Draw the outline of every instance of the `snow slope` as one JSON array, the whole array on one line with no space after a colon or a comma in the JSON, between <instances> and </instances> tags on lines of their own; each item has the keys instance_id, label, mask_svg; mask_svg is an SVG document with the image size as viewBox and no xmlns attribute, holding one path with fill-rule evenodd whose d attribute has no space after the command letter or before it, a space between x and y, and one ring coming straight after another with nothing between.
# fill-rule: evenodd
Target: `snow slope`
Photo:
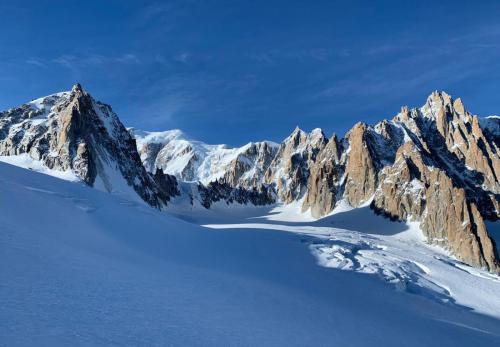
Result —
<instances>
[{"instance_id":1,"label":"snow slope","mask_svg":"<svg viewBox=\"0 0 500 347\"><path fill-rule=\"evenodd\" d=\"M48 168L43 162L32 158L29 154L23 153L18 155L0 156L0 162L2 162L17 166L23 168L36 171L41 173L62 179L70 181L82 181L74 173L72 170L61 171Z\"/></svg>"},{"instance_id":2,"label":"snow slope","mask_svg":"<svg viewBox=\"0 0 500 347\"><path fill-rule=\"evenodd\" d=\"M469 345L496 346L500 344L500 320L475 313L464 307L401 291L375 277L318 266L309 249L311 240L301 235L253 228L214 230L187 223L145 206L85 186L0 163L0 323L0 346L107 346L116 345L139 346L149 345L196 346L312 346L343 345L422 346L426 345L455 346Z\"/></svg>"},{"instance_id":3,"label":"snow slope","mask_svg":"<svg viewBox=\"0 0 500 347\"><path fill-rule=\"evenodd\" d=\"M396 289L435 299L440 302L451 302L468 307L478 312L493 316L500 319L500 276L467 265L453 257L440 247L427 244L417 222L392 222L373 213L369 207L369 203L359 208L353 208L342 200L332 213L320 220L315 220L309 215L300 213L300 203L293 204L255 211L253 216L239 214L237 219L220 217L209 219L201 216L200 221L207 220L206 226L217 229L260 229L285 231L307 236L310 249L321 266L373 275L394 285ZM491 223L490 227L493 234L497 236L498 223Z\"/></svg>"}]
</instances>

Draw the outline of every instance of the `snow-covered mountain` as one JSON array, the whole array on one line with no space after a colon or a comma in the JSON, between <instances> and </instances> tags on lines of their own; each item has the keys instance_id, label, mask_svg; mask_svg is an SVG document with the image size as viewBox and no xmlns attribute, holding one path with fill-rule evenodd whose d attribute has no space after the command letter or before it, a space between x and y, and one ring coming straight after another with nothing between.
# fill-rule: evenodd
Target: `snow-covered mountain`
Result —
<instances>
[{"instance_id":1,"label":"snow-covered mountain","mask_svg":"<svg viewBox=\"0 0 500 347\"><path fill-rule=\"evenodd\" d=\"M428 241L444 247L466 263L495 272L500 270L498 251L484 220L497 221L500 215L500 177L499 118L495 116L482 119L468 112L460 99L455 99L443 92L433 92L422 107L411 109L404 107L394 118L372 125L357 123L342 139L334 135L328 139L319 128L307 133L297 128L280 145L267 141L251 143L238 148L230 148L224 145L210 145L191 139L178 130L159 132L146 132L132 129L126 130L109 106L96 101L77 84L70 92L58 93L0 113L0 159L68 179L77 179L102 190L137 195L152 206L163 208L172 197L181 194L176 203L197 204L209 209L218 202L252 205L300 203L302 213L310 213L315 219L330 214L342 200L354 207L370 205L372 210L394 220L419 222L422 230Z\"/></svg>"},{"instance_id":2,"label":"snow-covered mountain","mask_svg":"<svg viewBox=\"0 0 500 347\"><path fill-rule=\"evenodd\" d=\"M499 221L500 117L478 118L467 111L461 101L441 92L433 92L421 108L403 107L396 116L373 125L358 123L343 137L327 136L318 128L308 133L297 128L280 144L264 141L233 148L194 141L179 131L146 132L125 128L109 106L95 100L77 84L71 91L51 95L0 113L0 160L32 170L25 170L0 162L0 242L1 266L0 307L0 345L136 345L153 344L196 345L328 345L335 342L357 345L432 345L467 345L498 346L500 333Z\"/></svg>"},{"instance_id":3,"label":"snow-covered mountain","mask_svg":"<svg viewBox=\"0 0 500 347\"><path fill-rule=\"evenodd\" d=\"M149 172L155 172L158 168L167 174L173 175L183 181L200 182L205 185L216 180L223 179L234 186L240 185L246 187L255 185L259 182L270 162L275 156L279 145L269 141L250 143L238 148L230 148L225 145L211 145L190 139L181 130L173 130L161 132L148 132L130 129L137 142L137 147L144 165Z\"/></svg>"},{"instance_id":4,"label":"snow-covered mountain","mask_svg":"<svg viewBox=\"0 0 500 347\"><path fill-rule=\"evenodd\" d=\"M297 127L280 145L270 141L252 142L241 147L231 148L223 144L211 145L191 139L179 130L172 130L161 132L148 132L132 129L128 129L136 140L138 150L144 165L149 172L154 172L159 168L166 174L174 175L180 180L186 182L200 182L205 185L220 180L225 182L234 187L240 186L247 188L255 187L264 184L273 184L284 201L290 202L302 197L307 185L308 167L314 160L316 155L326 144L328 140L320 129L315 129L309 134Z\"/></svg>"}]
</instances>

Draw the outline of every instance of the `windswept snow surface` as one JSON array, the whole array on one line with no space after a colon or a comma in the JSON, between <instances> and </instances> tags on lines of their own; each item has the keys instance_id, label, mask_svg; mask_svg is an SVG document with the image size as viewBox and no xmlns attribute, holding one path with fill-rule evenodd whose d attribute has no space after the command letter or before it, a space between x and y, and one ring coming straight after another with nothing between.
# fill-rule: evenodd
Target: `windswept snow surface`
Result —
<instances>
[{"instance_id":1,"label":"windswept snow surface","mask_svg":"<svg viewBox=\"0 0 500 347\"><path fill-rule=\"evenodd\" d=\"M128 184L119 170L117 164L111 161L111 162L102 162L102 171L100 176L97 176L93 188L100 190L104 192L109 192L122 198L134 201L138 203L145 204L145 203L137 194L132 187ZM38 172L47 175L69 181L78 182L82 182L80 178L76 176L74 172L70 169L65 171L61 171L48 168L44 163L33 158L27 153L9 156L0 156L0 162L2 162Z\"/></svg>"},{"instance_id":2,"label":"windswept snow surface","mask_svg":"<svg viewBox=\"0 0 500 347\"><path fill-rule=\"evenodd\" d=\"M229 218L222 223L215 223L216 219L208 220L205 226L217 229L262 229L286 231L308 236L307 242L311 251L317 259L319 265L327 267L373 275L395 286L396 290L404 291L428 297L444 303L454 303L468 307L478 312L500 318L500 276L464 264L439 247L427 244L417 222L392 222L375 214L369 207L369 203L359 208L352 208L342 200L330 215L320 220L315 220L307 213L301 213L301 201L285 206L279 206L269 211L255 211L252 216L247 215L244 223L240 222L245 217L239 214L237 219ZM494 239L499 239L499 223L488 223L488 227Z\"/></svg>"},{"instance_id":3,"label":"windswept snow surface","mask_svg":"<svg viewBox=\"0 0 500 347\"><path fill-rule=\"evenodd\" d=\"M358 346L363 345L404 346L498 346L500 342L500 319L479 314L465 307L428 296L416 295L368 275L318 266L318 257L311 254L311 247L336 245L336 229L308 223L270 220L265 218L251 220L254 226L227 226L227 230L215 230L188 223L143 205L78 184L61 180L0 162L0 345L7 346L229 346ZM390 245L388 239L401 234L395 226L383 235L370 234L374 245ZM345 215L343 227L355 229L358 217ZM300 234L270 230L293 228ZM492 292L490 299L493 306L499 295ZM422 271L434 269L421 261ZM242 208L234 213L242 216L246 210ZM270 211L276 217L282 212Z\"/></svg>"}]
</instances>

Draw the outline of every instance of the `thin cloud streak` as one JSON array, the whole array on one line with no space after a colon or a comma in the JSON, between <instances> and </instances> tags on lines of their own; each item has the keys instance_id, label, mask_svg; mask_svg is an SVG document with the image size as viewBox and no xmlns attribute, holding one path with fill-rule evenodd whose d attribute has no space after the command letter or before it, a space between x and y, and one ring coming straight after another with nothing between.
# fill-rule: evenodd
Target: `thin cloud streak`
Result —
<instances>
[{"instance_id":1,"label":"thin cloud streak","mask_svg":"<svg viewBox=\"0 0 500 347\"><path fill-rule=\"evenodd\" d=\"M30 58L25 61L27 64L34 65L38 67L40 67L45 68L46 66L47 65L40 60L41 59L34 58Z\"/></svg>"}]
</instances>

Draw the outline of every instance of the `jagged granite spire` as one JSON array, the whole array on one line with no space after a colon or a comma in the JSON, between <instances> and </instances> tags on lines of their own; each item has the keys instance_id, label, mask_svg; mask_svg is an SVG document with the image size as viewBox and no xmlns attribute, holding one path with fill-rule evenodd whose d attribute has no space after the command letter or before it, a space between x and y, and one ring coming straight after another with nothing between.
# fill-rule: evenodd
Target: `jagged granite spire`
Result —
<instances>
[{"instance_id":1,"label":"jagged granite spire","mask_svg":"<svg viewBox=\"0 0 500 347\"><path fill-rule=\"evenodd\" d=\"M320 217L330 212L336 206L332 202L342 198L354 206L370 202L374 210L396 220L416 220L421 222L421 227L430 242L442 245L468 264L489 269L496 272L500 269L498 256L494 241L488 234L484 219L499 220L500 171L499 146L493 131L483 129L481 120L467 111L461 99L454 99L445 92L434 92L429 97L425 105L418 109L403 108L391 121L384 120L372 127L359 122L347 133L340 162L337 154L326 148L319 152L317 161L312 165L307 198L304 202L303 209L310 209L313 216Z\"/></svg>"}]
</instances>

